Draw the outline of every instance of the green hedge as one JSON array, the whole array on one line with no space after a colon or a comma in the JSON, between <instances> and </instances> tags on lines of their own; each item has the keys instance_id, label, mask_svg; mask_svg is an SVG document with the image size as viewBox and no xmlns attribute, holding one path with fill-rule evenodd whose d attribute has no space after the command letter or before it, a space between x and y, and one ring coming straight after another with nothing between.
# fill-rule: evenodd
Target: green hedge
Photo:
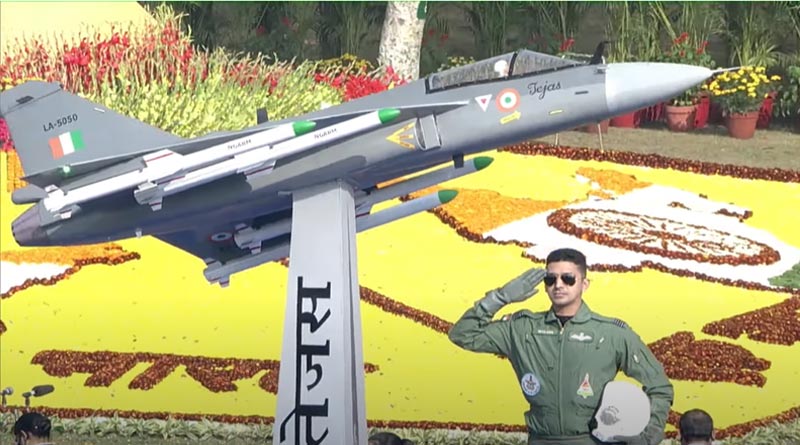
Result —
<instances>
[{"instance_id":1,"label":"green hedge","mask_svg":"<svg viewBox=\"0 0 800 445\"><path fill-rule=\"evenodd\" d=\"M193 85L186 82L175 82L172 86L164 79L156 82L142 83L132 81L121 72L114 83L105 83L95 92L84 97L126 115L183 137L197 137L213 131L236 130L256 124L256 112L258 108L266 107L271 120L277 120L318 110L323 103L338 104L342 101L342 93L332 86L315 83L313 77L315 64L307 62L281 76L271 94L268 87L255 83L242 85L225 79L221 69L212 69L206 79ZM221 54L216 54L211 57L220 59L219 63L212 62L212 68L221 64L225 56Z\"/></svg>"}]
</instances>

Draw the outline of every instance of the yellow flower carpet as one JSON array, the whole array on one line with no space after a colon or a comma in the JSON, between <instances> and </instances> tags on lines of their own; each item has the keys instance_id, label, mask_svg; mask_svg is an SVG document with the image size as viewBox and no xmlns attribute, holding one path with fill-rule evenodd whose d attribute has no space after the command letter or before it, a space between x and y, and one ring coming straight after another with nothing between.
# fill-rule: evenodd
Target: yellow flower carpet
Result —
<instances>
[{"instance_id":1,"label":"yellow flower carpet","mask_svg":"<svg viewBox=\"0 0 800 445\"><path fill-rule=\"evenodd\" d=\"M486 170L439 186L460 190L458 198L439 208L358 235L368 419L374 426L460 428L524 431L522 414L527 408L509 363L493 355L463 352L447 340L446 330L478 297L540 262L549 249L564 244L584 249L589 258L592 284L585 298L594 311L623 319L636 330L664 364L677 392L671 417L695 406L710 410L723 436L740 435L759 424L796 418L800 410L800 320L800 295L795 288L770 284L770 278L782 275L800 261L800 178L792 172L664 161L650 156L526 145L489 153L495 160ZM10 192L21 184L17 156L1 154L0 231L0 348L2 385L21 390L40 384L53 384L57 391L32 402L64 416L117 411L124 415L149 417L169 413L241 422L271 420L275 407L287 270L282 263L272 263L233 276L229 288L208 285L202 275L203 263L150 237L88 247L35 249L16 246L10 232L10 222L26 208L11 204ZM528 302L504 309L500 316L522 308L545 311L549 301L543 291Z\"/></svg>"}]
</instances>

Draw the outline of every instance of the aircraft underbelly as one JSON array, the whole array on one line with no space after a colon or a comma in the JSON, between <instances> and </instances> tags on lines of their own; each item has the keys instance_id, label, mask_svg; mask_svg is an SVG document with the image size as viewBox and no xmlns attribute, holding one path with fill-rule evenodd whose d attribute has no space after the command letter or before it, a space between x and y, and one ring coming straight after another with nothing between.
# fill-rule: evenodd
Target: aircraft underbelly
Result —
<instances>
[{"instance_id":1,"label":"aircraft underbelly","mask_svg":"<svg viewBox=\"0 0 800 445\"><path fill-rule=\"evenodd\" d=\"M139 230L143 235L181 230L198 221L246 219L284 209L291 205L289 196L281 193L340 178L350 178L351 173L364 169L371 165L409 152L409 150L387 141L385 129L382 134L368 133L338 144L298 157L276 167L270 174L247 179L242 175L227 177L166 198L161 209L155 212L148 205L141 205L124 193L90 204L91 209L52 226L47 230L53 243L94 242L103 242L133 237Z\"/></svg>"}]
</instances>

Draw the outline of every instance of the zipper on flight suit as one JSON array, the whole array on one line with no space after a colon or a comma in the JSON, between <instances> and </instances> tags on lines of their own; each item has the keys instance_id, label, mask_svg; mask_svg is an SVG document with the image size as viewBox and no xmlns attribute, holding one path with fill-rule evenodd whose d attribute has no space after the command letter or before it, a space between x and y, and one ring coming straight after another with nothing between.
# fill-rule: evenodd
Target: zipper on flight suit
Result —
<instances>
[{"instance_id":1,"label":"zipper on flight suit","mask_svg":"<svg viewBox=\"0 0 800 445\"><path fill-rule=\"evenodd\" d=\"M558 391L557 389L558 397L558 409L559 425L560 431L559 435L564 435L563 415L562 410L563 406L562 399L562 385L561 380L563 371L562 360L563 354L564 340L563 335L565 327L561 320L557 319L560 326L559 341L559 352L558 375L557 381Z\"/></svg>"}]
</instances>

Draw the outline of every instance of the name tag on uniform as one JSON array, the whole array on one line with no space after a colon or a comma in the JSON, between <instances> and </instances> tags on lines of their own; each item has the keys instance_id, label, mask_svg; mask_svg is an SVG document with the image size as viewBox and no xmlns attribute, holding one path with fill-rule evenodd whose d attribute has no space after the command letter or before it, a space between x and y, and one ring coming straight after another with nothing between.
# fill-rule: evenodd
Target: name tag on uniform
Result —
<instances>
[{"instance_id":1,"label":"name tag on uniform","mask_svg":"<svg viewBox=\"0 0 800 445\"><path fill-rule=\"evenodd\" d=\"M579 332L574 332L569 335L568 339L571 341L581 342L585 343L589 343L593 341L594 337L591 333Z\"/></svg>"},{"instance_id":2,"label":"name tag on uniform","mask_svg":"<svg viewBox=\"0 0 800 445\"><path fill-rule=\"evenodd\" d=\"M549 329L537 329L535 332L535 334L540 335L557 335L558 333L557 331Z\"/></svg>"}]
</instances>

